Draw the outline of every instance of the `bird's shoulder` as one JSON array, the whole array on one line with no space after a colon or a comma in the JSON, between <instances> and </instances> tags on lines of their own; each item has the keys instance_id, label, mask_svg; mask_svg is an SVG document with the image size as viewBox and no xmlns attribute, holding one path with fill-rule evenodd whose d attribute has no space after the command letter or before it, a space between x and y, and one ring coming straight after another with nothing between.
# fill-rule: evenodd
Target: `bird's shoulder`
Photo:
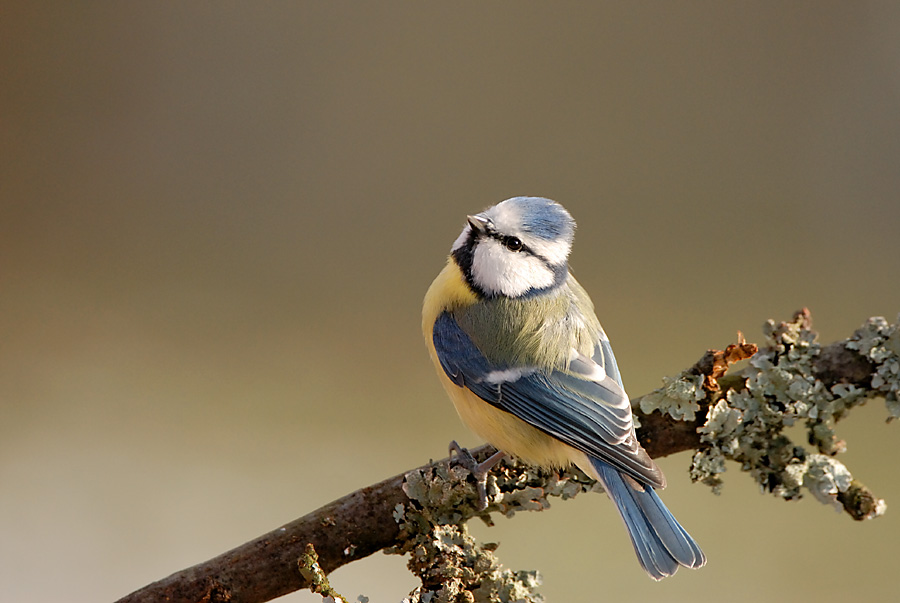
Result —
<instances>
[{"instance_id":1,"label":"bird's shoulder","mask_svg":"<svg viewBox=\"0 0 900 603\"><path fill-rule=\"evenodd\" d=\"M478 298L468 285L462 272L458 265L451 258L432 283L426 293L423 305L422 328L426 339L432 337L434 325L438 318L445 313L451 313L460 308L470 306L478 302Z\"/></svg>"}]
</instances>

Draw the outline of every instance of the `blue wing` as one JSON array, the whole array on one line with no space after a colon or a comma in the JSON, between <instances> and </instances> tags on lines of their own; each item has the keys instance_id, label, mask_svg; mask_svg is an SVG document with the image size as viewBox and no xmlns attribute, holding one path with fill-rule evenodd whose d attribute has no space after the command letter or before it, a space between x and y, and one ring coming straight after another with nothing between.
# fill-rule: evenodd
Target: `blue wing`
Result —
<instances>
[{"instance_id":1,"label":"blue wing","mask_svg":"<svg viewBox=\"0 0 900 603\"><path fill-rule=\"evenodd\" d=\"M591 359L573 351L568 367L555 370L541 370L535 367L498 365L488 360L476 346L450 313L444 312L438 317L433 329L433 340L441 366L450 379L459 386L468 388L484 401L521 419L538 429L591 456L602 460L642 483L655 487L664 487L665 481L661 471L639 445L633 431L630 402L620 382L619 374L608 342L601 338Z\"/></svg>"}]
</instances>

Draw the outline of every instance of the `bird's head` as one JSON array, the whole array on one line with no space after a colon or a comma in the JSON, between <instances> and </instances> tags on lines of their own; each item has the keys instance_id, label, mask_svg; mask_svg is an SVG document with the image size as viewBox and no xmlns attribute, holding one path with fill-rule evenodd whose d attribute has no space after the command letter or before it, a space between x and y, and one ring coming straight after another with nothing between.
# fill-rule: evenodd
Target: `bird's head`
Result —
<instances>
[{"instance_id":1,"label":"bird's head","mask_svg":"<svg viewBox=\"0 0 900 603\"><path fill-rule=\"evenodd\" d=\"M564 283L568 272L567 261L574 235L575 222L562 206L551 200L539 197L514 197L497 204L480 213L468 217L468 223L453 245L451 255L464 274L468 283L477 294L489 298L501 296L515 298L551 290Z\"/></svg>"}]
</instances>

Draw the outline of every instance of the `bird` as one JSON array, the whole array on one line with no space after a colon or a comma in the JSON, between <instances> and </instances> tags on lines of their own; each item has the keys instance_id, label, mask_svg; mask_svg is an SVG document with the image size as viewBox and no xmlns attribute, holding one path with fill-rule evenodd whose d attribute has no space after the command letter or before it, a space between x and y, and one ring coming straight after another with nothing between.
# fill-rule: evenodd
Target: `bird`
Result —
<instances>
[{"instance_id":1,"label":"bird","mask_svg":"<svg viewBox=\"0 0 900 603\"><path fill-rule=\"evenodd\" d=\"M673 575L679 567L700 568L707 559L693 538L682 527L655 492L667 485L663 472L640 445L635 434L631 408L609 340L595 314L593 302L569 270L568 261L574 238L575 222L565 207L545 197L512 197L467 218L465 226L452 245L447 262L426 293L423 306L423 333L438 376L464 424L498 450L480 465L454 441L449 446L471 470L478 485L480 510L487 506L485 483L489 470L507 455L534 466L556 470L574 465L599 482L623 520L641 566L654 581Z\"/></svg>"}]
</instances>

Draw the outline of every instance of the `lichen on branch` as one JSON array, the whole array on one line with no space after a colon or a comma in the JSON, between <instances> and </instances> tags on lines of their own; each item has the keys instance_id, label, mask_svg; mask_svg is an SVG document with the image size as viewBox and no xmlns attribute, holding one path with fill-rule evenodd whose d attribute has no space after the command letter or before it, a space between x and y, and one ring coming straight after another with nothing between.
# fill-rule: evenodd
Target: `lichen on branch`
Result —
<instances>
[{"instance_id":1,"label":"lichen on branch","mask_svg":"<svg viewBox=\"0 0 900 603\"><path fill-rule=\"evenodd\" d=\"M887 506L854 480L850 472L835 456L846 450L846 443L836 436L835 424L854 407L876 397L885 397L890 419L900 415L897 398L900 387L900 329L881 318L871 318L848 339L823 348L811 327L810 311L802 309L788 322L769 321L763 326L767 345L750 359L748 365L727 377L728 387L709 387L696 372L689 369L676 378L667 378L664 387L640 399L643 412L658 410L675 418L690 419L699 413L701 447L692 457L691 478L711 486L716 493L720 490L727 460L733 460L758 483L761 489L788 500L799 499L804 489L821 502L845 509L856 520L882 515ZM785 433L785 429L801 421L806 426L807 438L814 452L794 442Z\"/></svg>"},{"instance_id":2,"label":"lichen on branch","mask_svg":"<svg viewBox=\"0 0 900 603\"><path fill-rule=\"evenodd\" d=\"M598 489L595 482L577 470L560 473L530 467L511 459L506 459L493 469L488 480L489 507L483 511L476 510L477 493L466 469L447 459L406 473L402 487L410 500L405 504L398 504L394 511L394 518L400 527L399 544L385 551L390 554L409 554L408 567L423 583L406 598L403 603L536 603L544 599L534 591L542 582L537 571L513 571L502 567L494 553L499 545L494 543L478 545L469 533L466 522L476 516L492 526L490 513L499 512L509 517L520 511L538 511L550 508L548 497L570 498L580 493ZM487 451L484 447L474 453L482 461Z\"/></svg>"}]
</instances>

